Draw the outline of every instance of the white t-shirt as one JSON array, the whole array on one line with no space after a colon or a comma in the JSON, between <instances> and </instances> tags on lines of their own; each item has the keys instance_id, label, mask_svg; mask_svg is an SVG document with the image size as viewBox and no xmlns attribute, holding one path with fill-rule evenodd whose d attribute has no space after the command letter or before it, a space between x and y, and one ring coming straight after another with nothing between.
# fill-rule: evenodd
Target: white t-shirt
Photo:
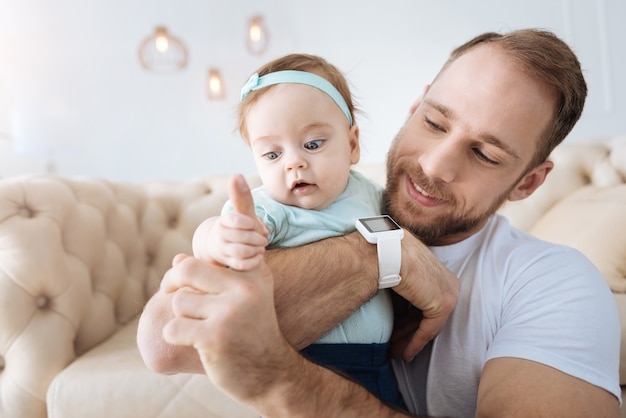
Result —
<instances>
[{"instance_id":1,"label":"white t-shirt","mask_svg":"<svg viewBox=\"0 0 626 418\"><path fill-rule=\"evenodd\" d=\"M475 412L477 389L483 366L490 359L501 357L523 358L545 364L605 389L620 398L619 376L620 324L614 299L603 277L587 258L574 249L541 241L511 226L504 217L495 214L479 233L457 244L431 248L433 254L461 280L461 291L458 303L441 333L434 342L429 364L426 355L419 356L409 364L394 360L394 369L407 405L412 412L436 416L473 417Z\"/></svg>"}]
</instances>

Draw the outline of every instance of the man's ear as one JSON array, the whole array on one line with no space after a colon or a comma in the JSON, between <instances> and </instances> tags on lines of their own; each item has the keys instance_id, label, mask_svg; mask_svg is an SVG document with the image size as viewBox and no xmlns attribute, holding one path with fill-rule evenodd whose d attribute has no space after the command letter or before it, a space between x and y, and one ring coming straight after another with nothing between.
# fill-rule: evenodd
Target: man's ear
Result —
<instances>
[{"instance_id":1,"label":"man's ear","mask_svg":"<svg viewBox=\"0 0 626 418\"><path fill-rule=\"evenodd\" d=\"M552 171L554 164L552 161L545 161L537 166L522 177L513 190L509 193L508 198L509 201L514 201L521 200L531 195L538 187L542 185L550 171Z\"/></svg>"},{"instance_id":2,"label":"man's ear","mask_svg":"<svg viewBox=\"0 0 626 418\"><path fill-rule=\"evenodd\" d=\"M350 129L349 134L349 140L350 152L351 156L350 161L351 164L356 164L360 159L360 155L359 130L358 125L354 124Z\"/></svg>"}]
</instances>

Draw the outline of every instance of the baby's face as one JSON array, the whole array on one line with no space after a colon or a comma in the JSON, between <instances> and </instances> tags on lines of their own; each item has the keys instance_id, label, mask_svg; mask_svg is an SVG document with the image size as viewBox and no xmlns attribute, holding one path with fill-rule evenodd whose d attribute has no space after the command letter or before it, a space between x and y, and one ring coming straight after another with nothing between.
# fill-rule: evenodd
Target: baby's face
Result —
<instances>
[{"instance_id":1,"label":"baby's face","mask_svg":"<svg viewBox=\"0 0 626 418\"><path fill-rule=\"evenodd\" d=\"M250 108L246 116L247 133L257 168L266 190L273 199L285 204L315 210L323 209L335 200L343 191L347 184L350 167L358 161L360 153L358 141L358 129L356 125L350 126L346 117L333 100L323 92L311 86L299 84L280 84L268 88Z\"/></svg>"}]
</instances>

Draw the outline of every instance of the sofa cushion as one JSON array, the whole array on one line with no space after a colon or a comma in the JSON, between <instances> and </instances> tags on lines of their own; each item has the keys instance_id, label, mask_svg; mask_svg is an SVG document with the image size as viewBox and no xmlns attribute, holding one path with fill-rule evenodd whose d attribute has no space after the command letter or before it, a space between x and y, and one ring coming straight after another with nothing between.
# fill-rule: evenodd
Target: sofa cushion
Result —
<instances>
[{"instance_id":1,"label":"sofa cushion","mask_svg":"<svg viewBox=\"0 0 626 418\"><path fill-rule=\"evenodd\" d=\"M626 292L626 184L605 188L593 186L584 187L562 200L548 211L533 227L530 232L534 235L545 240L567 245L576 248L586 255L597 267L601 271L611 288L615 292Z\"/></svg>"},{"instance_id":2,"label":"sofa cushion","mask_svg":"<svg viewBox=\"0 0 626 418\"><path fill-rule=\"evenodd\" d=\"M606 186L609 182L612 186L616 178L615 169L608 164L608 149L598 146L572 145L567 147L556 147L550 158L554 163L554 168L546 178L544 184L528 197L522 200L505 202L507 203L498 211L508 218L513 226L527 231L553 206L576 190L589 184L594 184L600 186Z\"/></svg>"},{"instance_id":3,"label":"sofa cushion","mask_svg":"<svg viewBox=\"0 0 626 418\"><path fill-rule=\"evenodd\" d=\"M115 334L111 338L75 360L72 364L56 376L48 390L47 401L49 418L106 418L113 417L122 418L157 417L161 418L200 417L204 418L219 417L245 418L250 417L258 418L259 414L238 404L215 388L205 375L178 374L169 376L153 373L146 368L135 345L136 338L137 320L134 320Z\"/></svg>"},{"instance_id":4,"label":"sofa cushion","mask_svg":"<svg viewBox=\"0 0 626 418\"><path fill-rule=\"evenodd\" d=\"M33 175L3 180L0 184L0 371L0 417L45 417L45 394L51 379L80 353L103 341L118 329L119 325L137 316L146 300L143 284L147 278L143 245L138 227L137 216L146 201L139 187L91 179L71 179L50 175Z\"/></svg>"}]
</instances>

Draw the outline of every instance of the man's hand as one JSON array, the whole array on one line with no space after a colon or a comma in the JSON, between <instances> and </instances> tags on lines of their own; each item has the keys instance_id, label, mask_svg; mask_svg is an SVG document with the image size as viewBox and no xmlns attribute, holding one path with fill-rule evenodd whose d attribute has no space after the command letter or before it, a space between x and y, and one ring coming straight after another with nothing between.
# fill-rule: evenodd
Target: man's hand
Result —
<instances>
[{"instance_id":1,"label":"man's hand","mask_svg":"<svg viewBox=\"0 0 626 418\"><path fill-rule=\"evenodd\" d=\"M279 329L273 303L273 282L270 270L264 264L255 270L243 272L218 266L202 260L188 257L183 259L165 279L161 288L166 292L186 288L194 290L184 292L178 291L173 295L172 306L175 317L164 327L163 334L165 341L171 344L193 346L198 352L205 371L213 383L241 401L247 401L262 391L269 378L275 374L275 370L270 373L267 369L280 367L289 348ZM255 382L249 385L245 382Z\"/></svg>"},{"instance_id":2,"label":"man's hand","mask_svg":"<svg viewBox=\"0 0 626 418\"><path fill-rule=\"evenodd\" d=\"M161 284L161 291L172 294L172 309L174 316L163 329L163 338L170 344L194 347L198 352L205 371L213 383L241 401L249 401L265 390L271 379L277 379L276 369L281 367L289 356L293 357L294 353L280 332L274 306L273 276L262 259L255 268L244 272L217 265L209 261L191 257L177 256L172 267ZM229 195L238 214L248 218L254 228L256 218L251 194L242 177L236 177L231 183Z\"/></svg>"},{"instance_id":3,"label":"man's hand","mask_svg":"<svg viewBox=\"0 0 626 418\"><path fill-rule=\"evenodd\" d=\"M392 289L412 305L398 303L398 297L394 302L394 309L397 319L391 341L392 345L391 354L395 357L401 357L406 361L410 361L430 341L439 333L453 309L458 299L460 290L460 283L457 277L440 263L428 248L410 233L406 233L402 243L403 252L402 256L401 283Z\"/></svg>"}]
</instances>

